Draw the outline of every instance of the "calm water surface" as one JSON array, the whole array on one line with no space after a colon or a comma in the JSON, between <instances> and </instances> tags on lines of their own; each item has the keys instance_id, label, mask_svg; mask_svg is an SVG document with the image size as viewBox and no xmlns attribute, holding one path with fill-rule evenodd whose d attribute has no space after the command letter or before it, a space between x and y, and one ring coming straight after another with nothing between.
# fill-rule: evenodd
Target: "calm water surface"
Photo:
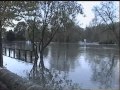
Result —
<instances>
[{"instance_id":1,"label":"calm water surface","mask_svg":"<svg viewBox=\"0 0 120 90\"><path fill-rule=\"evenodd\" d=\"M18 67L23 69L19 69L18 72L24 72L22 73L17 73L18 75L23 76L23 77L33 81L34 82L50 88L50 84L51 85L55 88L60 88L55 90L62 90L62 87L69 87L73 86L74 87L78 87L78 86L83 89L98 89L96 88L103 89L110 89L110 88L114 90L119 88L119 54L118 49L116 46L112 45L91 45L85 46L78 44L67 44L51 43L46 49L44 53L44 60L45 68L47 68L43 71L42 72L40 68L32 69L32 64L29 65L25 64L24 68L22 67ZM12 43L11 45L10 43L3 46L7 47L11 47L31 49L31 46L27 44L23 44L17 43L17 45ZM12 67L18 68L15 64L13 65L12 63ZM11 71L15 72L15 70L11 69ZM27 67L31 65L31 68L29 67L30 68Z\"/></svg>"}]
</instances>

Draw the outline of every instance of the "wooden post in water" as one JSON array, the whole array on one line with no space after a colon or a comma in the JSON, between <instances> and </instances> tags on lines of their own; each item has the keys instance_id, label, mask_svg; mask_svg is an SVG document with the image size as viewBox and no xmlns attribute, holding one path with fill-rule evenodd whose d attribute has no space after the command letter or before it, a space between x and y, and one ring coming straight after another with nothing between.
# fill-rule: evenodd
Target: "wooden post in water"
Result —
<instances>
[{"instance_id":1,"label":"wooden post in water","mask_svg":"<svg viewBox=\"0 0 120 90\"><path fill-rule=\"evenodd\" d=\"M19 60L21 56L20 53L20 49L18 49L18 58Z\"/></svg>"},{"instance_id":2,"label":"wooden post in water","mask_svg":"<svg viewBox=\"0 0 120 90\"><path fill-rule=\"evenodd\" d=\"M15 58L15 49L13 49L13 58Z\"/></svg>"},{"instance_id":3,"label":"wooden post in water","mask_svg":"<svg viewBox=\"0 0 120 90\"><path fill-rule=\"evenodd\" d=\"M4 49L2 49L2 53L4 56L5 52L4 54Z\"/></svg>"},{"instance_id":4,"label":"wooden post in water","mask_svg":"<svg viewBox=\"0 0 120 90\"><path fill-rule=\"evenodd\" d=\"M5 57L6 55L6 48L4 48L5 52L4 50L5 53Z\"/></svg>"},{"instance_id":5,"label":"wooden post in water","mask_svg":"<svg viewBox=\"0 0 120 90\"><path fill-rule=\"evenodd\" d=\"M27 61L27 56L26 58L27 54L27 51L25 49L25 61Z\"/></svg>"},{"instance_id":6,"label":"wooden post in water","mask_svg":"<svg viewBox=\"0 0 120 90\"><path fill-rule=\"evenodd\" d=\"M30 51L30 61L32 64L32 51Z\"/></svg>"},{"instance_id":7,"label":"wooden post in water","mask_svg":"<svg viewBox=\"0 0 120 90\"><path fill-rule=\"evenodd\" d=\"M10 48L8 48L9 50L9 58L10 56Z\"/></svg>"}]
</instances>

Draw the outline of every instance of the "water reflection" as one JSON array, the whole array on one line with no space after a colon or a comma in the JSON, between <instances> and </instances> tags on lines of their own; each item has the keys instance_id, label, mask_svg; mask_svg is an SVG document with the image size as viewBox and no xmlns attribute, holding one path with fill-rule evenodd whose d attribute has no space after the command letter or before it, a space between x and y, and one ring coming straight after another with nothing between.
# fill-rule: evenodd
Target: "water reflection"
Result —
<instances>
[{"instance_id":1,"label":"water reflection","mask_svg":"<svg viewBox=\"0 0 120 90\"><path fill-rule=\"evenodd\" d=\"M78 61L76 59L80 51L80 47L78 45L72 44L71 45L67 44L53 44L53 46L52 44L50 48L51 54L50 62L51 68L57 69L56 70L69 72L70 70L74 70L77 65L79 65Z\"/></svg>"},{"instance_id":2,"label":"water reflection","mask_svg":"<svg viewBox=\"0 0 120 90\"><path fill-rule=\"evenodd\" d=\"M79 44L65 44L53 43L47 47L44 53L44 58L45 68L43 69L40 67L33 67L31 71L27 73L28 79L32 80L32 81L52 90L77 90L76 88L79 88L80 90L80 87L85 89L92 88L92 89L97 88L107 89L111 88L114 90L116 87L118 90L119 86L119 80L118 82L119 75L119 71L118 73L119 67L119 59L118 48L117 48L114 46L102 46L98 45L90 46L86 46L84 49L84 46L80 46ZM23 44L15 46L18 48L30 48L30 46L28 47L25 45L21 45ZM30 54L27 56L29 60L30 58ZM24 57L24 53L20 55L23 57ZM18 56L18 52L16 52L16 56Z\"/></svg>"},{"instance_id":3,"label":"water reflection","mask_svg":"<svg viewBox=\"0 0 120 90\"><path fill-rule=\"evenodd\" d=\"M92 71L92 75L91 79L95 85L97 83L99 88L105 89L106 87L106 89L111 88L119 88L115 86L115 77L116 77L115 75L117 63L119 63L118 54L118 52L116 50L112 49L111 49L107 47L110 50L103 49L103 47L101 48L95 49L89 48L86 53L86 61L90 64ZM117 70L119 69L118 67ZM119 82L118 80L117 82Z\"/></svg>"},{"instance_id":4,"label":"water reflection","mask_svg":"<svg viewBox=\"0 0 120 90\"><path fill-rule=\"evenodd\" d=\"M116 61L114 56L109 57L111 58L104 58L100 60L96 59L97 60L93 59L95 60L91 65L93 72L92 81L93 79L94 83L99 83L99 87L104 89L105 88L110 88L114 87L113 84L112 84L115 78L113 77L115 77L114 73L115 71L115 67L117 63L117 59Z\"/></svg>"},{"instance_id":5,"label":"water reflection","mask_svg":"<svg viewBox=\"0 0 120 90\"><path fill-rule=\"evenodd\" d=\"M39 67L33 66L33 67L28 75L29 80L33 81L33 82L38 84L42 86L42 87L47 89L48 90L48 89L51 90L81 90L80 86L76 83L73 83L71 79L70 81L68 78L68 74L65 72L59 71L54 69L50 70L46 68Z\"/></svg>"}]
</instances>

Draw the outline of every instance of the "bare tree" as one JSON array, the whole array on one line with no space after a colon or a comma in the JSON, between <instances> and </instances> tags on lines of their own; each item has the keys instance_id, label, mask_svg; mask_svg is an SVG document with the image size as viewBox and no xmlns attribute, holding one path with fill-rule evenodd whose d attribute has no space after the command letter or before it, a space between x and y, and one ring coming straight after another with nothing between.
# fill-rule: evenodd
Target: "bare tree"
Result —
<instances>
[{"instance_id":1,"label":"bare tree","mask_svg":"<svg viewBox=\"0 0 120 90\"><path fill-rule=\"evenodd\" d=\"M95 16L94 20L98 21L95 23L102 24L102 23L106 24L109 29L115 36L116 41L119 46L120 46L119 37L119 35L116 30L115 23L119 18L117 17L118 15L117 16L118 12L117 13L118 9L117 11L118 7L116 6L114 1L105 1L101 2L99 6L95 6L93 9L93 10L95 14Z\"/></svg>"}]
</instances>

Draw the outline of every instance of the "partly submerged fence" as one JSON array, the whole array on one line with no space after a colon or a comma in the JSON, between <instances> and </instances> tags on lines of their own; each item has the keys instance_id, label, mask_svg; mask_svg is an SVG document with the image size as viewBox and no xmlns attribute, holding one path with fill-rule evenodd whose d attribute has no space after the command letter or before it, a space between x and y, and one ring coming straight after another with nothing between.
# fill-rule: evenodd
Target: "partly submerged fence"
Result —
<instances>
[{"instance_id":1,"label":"partly submerged fence","mask_svg":"<svg viewBox=\"0 0 120 90\"><path fill-rule=\"evenodd\" d=\"M23 61L33 63L34 57L33 51L29 50L20 49L12 48L3 47L3 55L13 58L23 60Z\"/></svg>"}]
</instances>

